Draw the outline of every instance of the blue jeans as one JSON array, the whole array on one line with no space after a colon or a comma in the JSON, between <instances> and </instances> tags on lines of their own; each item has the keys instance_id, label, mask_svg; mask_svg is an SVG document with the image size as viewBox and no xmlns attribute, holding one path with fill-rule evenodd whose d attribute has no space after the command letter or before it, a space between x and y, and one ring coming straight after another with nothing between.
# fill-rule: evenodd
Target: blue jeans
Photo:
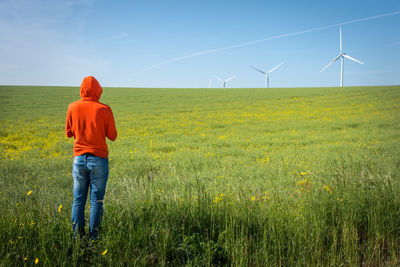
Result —
<instances>
[{"instance_id":1,"label":"blue jeans","mask_svg":"<svg viewBox=\"0 0 400 267\"><path fill-rule=\"evenodd\" d=\"M73 192L74 198L71 217L74 236L76 239L79 233L81 237L85 235L85 221L84 214L85 206L89 189L90 187L90 205L91 207L89 225L89 235L92 240L96 240L100 229L103 212L103 201L109 173L108 162L108 158L103 158L95 156L92 154L89 153L74 157L72 174L74 181Z\"/></svg>"}]
</instances>

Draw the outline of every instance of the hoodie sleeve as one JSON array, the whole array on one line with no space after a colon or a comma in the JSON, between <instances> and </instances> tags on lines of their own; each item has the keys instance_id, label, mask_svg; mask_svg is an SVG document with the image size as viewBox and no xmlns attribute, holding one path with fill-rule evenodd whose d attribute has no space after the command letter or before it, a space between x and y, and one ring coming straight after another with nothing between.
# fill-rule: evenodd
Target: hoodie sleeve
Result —
<instances>
[{"instance_id":1,"label":"hoodie sleeve","mask_svg":"<svg viewBox=\"0 0 400 267\"><path fill-rule=\"evenodd\" d=\"M67 137L69 138L74 136L72 129L72 123L71 110L70 105L68 108L66 122L66 127L65 129Z\"/></svg>"},{"instance_id":2,"label":"hoodie sleeve","mask_svg":"<svg viewBox=\"0 0 400 267\"><path fill-rule=\"evenodd\" d=\"M113 115L111 108L110 107L107 113L106 126L106 135L108 139L112 141L116 140L117 136L117 132Z\"/></svg>"}]
</instances>

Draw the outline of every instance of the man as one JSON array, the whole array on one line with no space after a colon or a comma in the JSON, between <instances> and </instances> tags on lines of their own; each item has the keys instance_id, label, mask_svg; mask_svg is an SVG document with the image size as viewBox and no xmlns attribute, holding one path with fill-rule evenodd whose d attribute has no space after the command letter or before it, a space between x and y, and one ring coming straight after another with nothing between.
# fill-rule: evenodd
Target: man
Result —
<instances>
[{"instance_id":1,"label":"man","mask_svg":"<svg viewBox=\"0 0 400 267\"><path fill-rule=\"evenodd\" d=\"M108 148L106 142L106 137L112 141L117 138L117 134L113 114L110 107L99 102L100 97L102 93L102 88L98 82L94 77L90 76L83 79L80 89L80 93L81 99L70 104L68 108L66 122L66 134L68 138L75 137L73 151L74 157L72 174L74 181L73 191L74 197L71 216L74 235L75 239L78 235L82 238L85 234L84 228L85 224L84 211L85 205L89 188L90 188L90 201L91 207L89 225L89 235L92 240L97 239L103 213L103 200L105 193L106 185L109 173L108 164Z\"/></svg>"}]
</instances>

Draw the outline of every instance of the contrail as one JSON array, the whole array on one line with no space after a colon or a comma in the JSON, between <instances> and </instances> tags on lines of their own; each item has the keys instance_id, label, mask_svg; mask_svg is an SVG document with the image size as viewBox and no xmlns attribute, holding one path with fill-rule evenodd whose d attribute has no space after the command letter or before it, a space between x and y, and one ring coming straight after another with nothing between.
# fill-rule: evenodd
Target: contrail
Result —
<instances>
[{"instance_id":1,"label":"contrail","mask_svg":"<svg viewBox=\"0 0 400 267\"><path fill-rule=\"evenodd\" d=\"M387 13L378 15L371 17L356 19L339 23L321 27L314 28L306 30L295 32L283 34L271 37L243 43L229 46L220 48L205 50L172 59L155 64L146 68L141 72L147 72L157 67L186 59L203 55L207 54L214 53L230 49L242 47L271 40L279 39L292 36L323 30L340 26L350 24L361 22L368 21L390 16L399 15L400 11L394 11L396 12Z\"/></svg>"}]
</instances>

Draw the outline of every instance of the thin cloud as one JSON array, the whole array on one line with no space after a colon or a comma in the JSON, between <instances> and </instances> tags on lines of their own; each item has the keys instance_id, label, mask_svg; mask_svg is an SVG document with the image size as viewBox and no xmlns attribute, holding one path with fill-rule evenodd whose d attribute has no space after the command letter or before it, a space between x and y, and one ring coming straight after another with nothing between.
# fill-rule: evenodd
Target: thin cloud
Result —
<instances>
[{"instance_id":1,"label":"thin cloud","mask_svg":"<svg viewBox=\"0 0 400 267\"><path fill-rule=\"evenodd\" d=\"M314 28L306 30L295 32L283 34L271 37L243 43L229 46L220 48L205 50L179 57L152 65L144 69L142 72L147 72L151 70L160 66L172 63L186 59L208 54L213 53L220 52L226 50L242 47L259 43L288 37L299 35L312 32L319 31L340 26L345 25L367 21L373 20L381 18L390 16L399 15L400 11L394 11L396 12L387 13L365 18L356 19L339 23L321 27Z\"/></svg>"},{"instance_id":2,"label":"thin cloud","mask_svg":"<svg viewBox=\"0 0 400 267\"><path fill-rule=\"evenodd\" d=\"M54 1L45 6L41 4L32 4L31 1L24 0L22 1L9 1L4 5L0 5L0 57L2 61L0 65L0 80L2 84L9 84L30 85L34 84L47 85L64 85L79 84L82 74L89 74L96 75L109 72L110 63L87 47L79 36L84 26L86 16L90 11L89 0L73 1L69 6L62 1ZM85 8L76 9L72 7L81 3ZM63 24L68 24L67 31L59 27Z\"/></svg>"}]
</instances>

